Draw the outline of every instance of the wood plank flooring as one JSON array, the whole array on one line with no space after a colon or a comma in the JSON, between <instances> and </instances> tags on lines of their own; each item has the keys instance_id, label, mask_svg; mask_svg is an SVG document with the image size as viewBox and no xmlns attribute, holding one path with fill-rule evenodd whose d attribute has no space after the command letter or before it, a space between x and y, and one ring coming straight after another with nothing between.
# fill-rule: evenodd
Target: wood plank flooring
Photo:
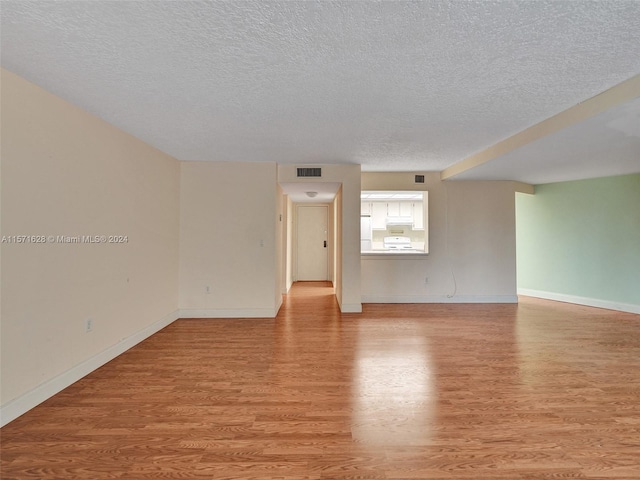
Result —
<instances>
[{"instance_id":1,"label":"wood plank flooring","mask_svg":"<svg viewBox=\"0 0 640 480\"><path fill-rule=\"evenodd\" d=\"M186 319L178 321L1 429L2 479L283 479L287 480L358 479L549 479L553 478L640 479L640 316L528 298L515 305L365 305L363 314L340 314L330 287L322 283L296 283L276 319Z\"/></svg>"}]
</instances>

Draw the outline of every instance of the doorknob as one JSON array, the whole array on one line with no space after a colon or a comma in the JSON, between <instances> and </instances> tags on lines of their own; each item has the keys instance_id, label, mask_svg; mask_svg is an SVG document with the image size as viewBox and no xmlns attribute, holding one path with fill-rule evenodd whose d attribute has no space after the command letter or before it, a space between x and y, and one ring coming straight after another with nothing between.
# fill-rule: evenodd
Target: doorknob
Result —
<instances>
[{"instance_id":1,"label":"doorknob","mask_svg":"<svg viewBox=\"0 0 640 480\"><path fill-rule=\"evenodd\" d=\"M324 248L328 247L327 246L327 242L325 239L324 244Z\"/></svg>"}]
</instances>

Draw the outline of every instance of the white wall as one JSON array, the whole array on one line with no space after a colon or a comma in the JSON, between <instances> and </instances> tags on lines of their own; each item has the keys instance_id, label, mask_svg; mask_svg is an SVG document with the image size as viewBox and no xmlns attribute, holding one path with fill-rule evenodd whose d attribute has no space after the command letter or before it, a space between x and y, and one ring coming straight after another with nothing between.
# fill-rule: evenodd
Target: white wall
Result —
<instances>
[{"instance_id":1,"label":"white wall","mask_svg":"<svg viewBox=\"0 0 640 480\"><path fill-rule=\"evenodd\" d=\"M362 173L362 190L427 190L429 194L429 255L422 257L382 257L362 256L362 298L364 303L479 302L517 302L516 285L515 228L515 192L519 186L514 182L491 182L441 181L438 173L425 172L425 184L414 184L414 173Z\"/></svg>"},{"instance_id":2,"label":"white wall","mask_svg":"<svg viewBox=\"0 0 640 480\"><path fill-rule=\"evenodd\" d=\"M336 231L339 241L335 244L337 261L336 272L336 296L342 312L362 312L360 285L360 204L361 178L360 165L313 165L322 167L322 178L313 178L313 182L322 182L341 183L342 185L336 197L337 216L336 221ZM282 183L287 182L296 182L301 183L308 182L309 178L297 178L295 165L280 165L278 169L278 181Z\"/></svg>"},{"instance_id":3,"label":"white wall","mask_svg":"<svg viewBox=\"0 0 640 480\"><path fill-rule=\"evenodd\" d=\"M2 335L1 380L2 423L6 423L177 318L179 165L176 160L15 75L2 69L2 200L1 235L71 236L82 235L122 235L128 237L125 244L63 244L47 239L45 243L2 243L1 289L2 293L1 329ZM85 333L86 318L93 319L93 332Z\"/></svg>"},{"instance_id":4,"label":"white wall","mask_svg":"<svg viewBox=\"0 0 640 480\"><path fill-rule=\"evenodd\" d=\"M279 223L280 205L276 177L276 163L196 162L181 162L180 236L180 278L179 301L181 317L272 317L276 315L281 303L281 296L275 299L274 294L280 285L278 251L282 248L275 230ZM210 286L210 294L205 290Z\"/></svg>"}]
</instances>

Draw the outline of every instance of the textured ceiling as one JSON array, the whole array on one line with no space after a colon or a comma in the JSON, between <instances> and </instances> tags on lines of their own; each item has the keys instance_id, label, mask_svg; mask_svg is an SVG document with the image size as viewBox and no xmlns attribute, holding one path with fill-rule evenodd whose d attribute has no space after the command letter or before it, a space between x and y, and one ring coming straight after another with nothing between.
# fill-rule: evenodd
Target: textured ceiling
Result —
<instances>
[{"instance_id":1,"label":"textured ceiling","mask_svg":"<svg viewBox=\"0 0 640 480\"><path fill-rule=\"evenodd\" d=\"M361 163L363 171L439 171L491 145L640 73L640 0L567 1L360 1L252 2L86 1L36 2L2 0L1 65L181 160L268 161L283 163Z\"/></svg>"},{"instance_id":2,"label":"textured ceiling","mask_svg":"<svg viewBox=\"0 0 640 480\"><path fill-rule=\"evenodd\" d=\"M579 124L571 126L542 138L456 176L455 180L516 180L534 184L552 183L569 179L591 178L640 172L640 97L628 103L612 108Z\"/></svg>"},{"instance_id":3,"label":"textured ceiling","mask_svg":"<svg viewBox=\"0 0 640 480\"><path fill-rule=\"evenodd\" d=\"M290 197L293 202L300 203L329 203L334 199L341 185L340 183L332 182L316 182L311 181L303 183L295 182L281 182L280 185L285 193ZM316 196L310 197L306 192L315 192Z\"/></svg>"}]
</instances>

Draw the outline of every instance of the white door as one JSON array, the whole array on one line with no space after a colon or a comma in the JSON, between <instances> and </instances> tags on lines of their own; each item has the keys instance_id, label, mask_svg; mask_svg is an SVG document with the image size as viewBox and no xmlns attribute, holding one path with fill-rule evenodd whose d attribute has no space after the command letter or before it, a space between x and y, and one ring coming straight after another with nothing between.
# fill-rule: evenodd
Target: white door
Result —
<instances>
[{"instance_id":1,"label":"white door","mask_svg":"<svg viewBox=\"0 0 640 480\"><path fill-rule=\"evenodd\" d=\"M328 247L327 243L328 207L321 205L298 205L297 210L297 281L328 281Z\"/></svg>"}]
</instances>

